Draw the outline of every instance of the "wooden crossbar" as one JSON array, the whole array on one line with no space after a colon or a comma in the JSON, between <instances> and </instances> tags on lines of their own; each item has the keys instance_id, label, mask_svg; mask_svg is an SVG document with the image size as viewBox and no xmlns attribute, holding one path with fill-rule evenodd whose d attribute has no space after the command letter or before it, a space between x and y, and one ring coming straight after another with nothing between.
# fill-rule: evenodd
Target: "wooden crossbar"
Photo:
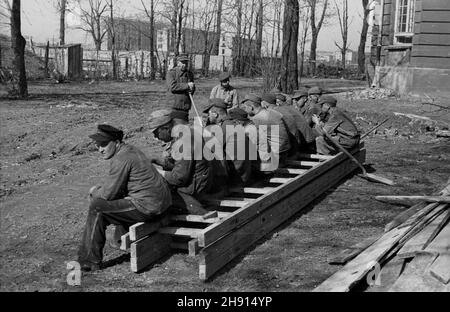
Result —
<instances>
[{"instance_id":1,"label":"wooden crossbar","mask_svg":"<svg viewBox=\"0 0 450 312\"><path fill-rule=\"evenodd\" d=\"M290 160L286 162L288 164L286 165L296 166L313 167L318 165L321 163L318 161L296 161ZM331 159L333 158L328 158Z\"/></svg>"},{"instance_id":2,"label":"wooden crossbar","mask_svg":"<svg viewBox=\"0 0 450 312\"><path fill-rule=\"evenodd\" d=\"M164 227L160 229L159 228L158 232L164 234L168 234L174 236L186 236L194 238L197 238L199 234L201 231L201 229L186 228L180 227Z\"/></svg>"},{"instance_id":3,"label":"wooden crossbar","mask_svg":"<svg viewBox=\"0 0 450 312\"><path fill-rule=\"evenodd\" d=\"M245 187L243 188L231 188L230 191L234 193L241 193L246 194L244 193L251 194L266 194L272 191L276 188L272 187L263 187L259 188L253 187Z\"/></svg>"},{"instance_id":4,"label":"wooden crossbar","mask_svg":"<svg viewBox=\"0 0 450 312\"><path fill-rule=\"evenodd\" d=\"M303 169L287 168L280 168L275 172L279 173L290 174L298 174L296 175L302 174L308 171L307 169Z\"/></svg>"},{"instance_id":5,"label":"wooden crossbar","mask_svg":"<svg viewBox=\"0 0 450 312\"><path fill-rule=\"evenodd\" d=\"M273 183L282 184L289 182L293 179L291 178L271 178L269 181L269 183Z\"/></svg>"}]
</instances>

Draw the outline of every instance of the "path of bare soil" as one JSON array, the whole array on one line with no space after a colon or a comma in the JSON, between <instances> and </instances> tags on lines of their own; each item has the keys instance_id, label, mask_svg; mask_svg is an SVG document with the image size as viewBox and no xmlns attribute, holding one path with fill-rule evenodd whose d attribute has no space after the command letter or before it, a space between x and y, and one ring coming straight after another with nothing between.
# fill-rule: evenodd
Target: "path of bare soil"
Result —
<instances>
[{"instance_id":1,"label":"path of bare soil","mask_svg":"<svg viewBox=\"0 0 450 312\"><path fill-rule=\"evenodd\" d=\"M27 101L0 100L1 119L0 150L1 173L0 190L1 221L0 270L0 290L5 291L309 291L340 268L326 263L327 257L374 234L381 234L386 223L405 208L379 203L372 198L376 195L409 194L430 194L442 187L450 175L450 145L448 139L436 138L433 129L449 127L450 119L448 110L434 113L418 101L391 99L349 101L343 94L339 105L350 111L363 132L390 115L392 119L365 140L368 153L367 160L378 174L397 181L397 185L392 187L371 183L354 176L346 180L315 202L305 213L297 215L260 241L240 257L227 266L208 283L201 283L197 277L197 261L183 253L175 253L139 274L131 273L128 257L106 246L105 258L119 263L101 271L83 275L81 287L69 287L66 282L66 262L76 260L76 252L87 211L87 192L92 185L100 183L109 165L100 159L87 136L94 131L97 123L109 123L124 129L127 134L127 140L150 154L161 150L146 127L146 120L152 110L170 105L162 92L166 91L161 83L135 82L93 84L77 83L57 85L40 83L29 87L33 96ZM208 93L215 81L200 81L196 102L201 107L206 105ZM260 81L241 79L235 82L242 95L250 91L259 89ZM428 115L439 123L413 121L407 117L393 116L393 112Z\"/></svg>"}]
</instances>

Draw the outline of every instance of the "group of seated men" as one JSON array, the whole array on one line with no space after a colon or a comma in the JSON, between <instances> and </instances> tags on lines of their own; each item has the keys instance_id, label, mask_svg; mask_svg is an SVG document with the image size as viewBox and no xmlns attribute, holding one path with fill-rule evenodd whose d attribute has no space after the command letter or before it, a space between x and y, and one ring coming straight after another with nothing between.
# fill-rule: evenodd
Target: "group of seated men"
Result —
<instances>
[{"instance_id":1,"label":"group of seated men","mask_svg":"<svg viewBox=\"0 0 450 312\"><path fill-rule=\"evenodd\" d=\"M106 237L106 227L111 224L117 225L116 233L124 233L129 226L137 222L156 221L169 212L205 215L209 212L204 205L205 199L213 194L227 194L229 185L244 185L283 166L286 161L297 159L302 152L315 152L323 154L333 154L337 152L335 144L322 134L326 132L348 150L359 143L359 133L355 125L346 114L336 107L337 100L330 96L322 95L319 88L312 88L307 92L297 92L289 98L280 93L249 94L240 102L236 102L237 94L234 90L233 100L216 97L210 98L208 107L203 111L205 121L200 130L188 124L188 111L179 109L159 110L152 113L149 120L149 126L156 139L166 143L167 148L161 156L149 157L137 148L123 141L124 132L109 125L99 125L96 133L90 136L95 142L104 159L110 159L110 170L105 184L91 188L89 211L78 253L82 271L89 271L101 268ZM190 148L190 157L178 158L172 157L172 148L178 139L173 129L178 126L188 127L192 138L196 137L195 132L200 131L201 147L208 143L203 133L216 124L222 129L221 147L224 155L232 156L219 159L209 159L195 156L195 148ZM228 153L230 145L234 147L233 151L238 151L240 146L245 146L243 156L234 157ZM239 125L244 131L244 136L227 132L228 126L235 128ZM251 151L252 146L256 148L257 153L252 158ZM251 135L251 129L256 129L256 138ZM277 158L276 167L271 161L273 157ZM273 133L270 126L276 126L277 131Z\"/></svg>"}]
</instances>

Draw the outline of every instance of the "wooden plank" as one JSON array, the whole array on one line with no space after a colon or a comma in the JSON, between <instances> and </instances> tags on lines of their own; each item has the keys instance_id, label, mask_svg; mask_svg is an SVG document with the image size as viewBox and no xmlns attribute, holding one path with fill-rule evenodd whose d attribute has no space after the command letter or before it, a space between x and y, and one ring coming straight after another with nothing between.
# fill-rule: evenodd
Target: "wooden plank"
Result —
<instances>
[{"instance_id":1,"label":"wooden plank","mask_svg":"<svg viewBox=\"0 0 450 312\"><path fill-rule=\"evenodd\" d=\"M425 68L433 68L446 69L450 69L450 57L446 58L427 57L419 56L415 56L411 58L412 65L416 67Z\"/></svg>"},{"instance_id":2,"label":"wooden plank","mask_svg":"<svg viewBox=\"0 0 450 312\"><path fill-rule=\"evenodd\" d=\"M446 290L444 285L430 276L427 272L430 266L436 259L436 255L419 254L407 265L404 271L392 286L390 287L389 292L441 292Z\"/></svg>"},{"instance_id":3,"label":"wooden plank","mask_svg":"<svg viewBox=\"0 0 450 312\"><path fill-rule=\"evenodd\" d=\"M200 253L198 252L202 249L199 247L198 240L199 239L193 239L188 242L188 246L189 256L194 257Z\"/></svg>"},{"instance_id":4,"label":"wooden plank","mask_svg":"<svg viewBox=\"0 0 450 312\"><path fill-rule=\"evenodd\" d=\"M308 171L307 169L303 169L285 168L280 168L276 170L276 173L285 174L297 174L295 175L303 174Z\"/></svg>"},{"instance_id":5,"label":"wooden plank","mask_svg":"<svg viewBox=\"0 0 450 312\"><path fill-rule=\"evenodd\" d=\"M131 244L130 235L131 234L127 233L121 236L121 242L120 249L124 251L128 251L130 247Z\"/></svg>"},{"instance_id":6,"label":"wooden plank","mask_svg":"<svg viewBox=\"0 0 450 312\"><path fill-rule=\"evenodd\" d=\"M215 218L204 219L203 216L199 215L173 215L169 218L173 221L192 222L203 223L212 224L216 222L220 221L220 219L219 217Z\"/></svg>"},{"instance_id":7,"label":"wooden plank","mask_svg":"<svg viewBox=\"0 0 450 312\"><path fill-rule=\"evenodd\" d=\"M327 160L331 158L333 158L334 157L330 155L312 154L305 154L301 153L300 152L299 157L306 159L314 159L323 160Z\"/></svg>"},{"instance_id":8,"label":"wooden plank","mask_svg":"<svg viewBox=\"0 0 450 312\"><path fill-rule=\"evenodd\" d=\"M450 254L441 254L437 259L432 265L430 268L430 274L443 284L448 284L450 280Z\"/></svg>"},{"instance_id":9,"label":"wooden plank","mask_svg":"<svg viewBox=\"0 0 450 312\"><path fill-rule=\"evenodd\" d=\"M180 227L163 227L158 230L159 233L166 234L174 236L186 236L194 238L196 238L201 231L201 229L197 229Z\"/></svg>"},{"instance_id":10,"label":"wooden plank","mask_svg":"<svg viewBox=\"0 0 450 312\"><path fill-rule=\"evenodd\" d=\"M427 22L423 22L421 23L420 24L420 32L422 33L426 33L445 34L449 34L450 32L450 31L449 27L447 23L439 23Z\"/></svg>"},{"instance_id":11,"label":"wooden plank","mask_svg":"<svg viewBox=\"0 0 450 312\"><path fill-rule=\"evenodd\" d=\"M439 207L439 204L438 203L434 203L429 205L428 205L424 208L420 210L416 213L410 218L405 222L401 224L397 227L400 227L398 228L407 227L417 222L422 219L431 212L438 207Z\"/></svg>"},{"instance_id":12,"label":"wooden plank","mask_svg":"<svg viewBox=\"0 0 450 312\"><path fill-rule=\"evenodd\" d=\"M409 196L391 195L393 196L375 196L375 200L388 201L405 200L422 201L430 203L450 203L450 196L421 196L417 195Z\"/></svg>"},{"instance_id":13,"label":"wooden plank","mask_svg":"<svg viewBox=\"0 0 450 312\"><path fill-rule=\"evenodd\" d=\"M239 227L203 249L200 256L200 262L199 273L200 279L205 280L209 278L230 261L243 252L256 241L269 233L286 220L305 207L329 188L333 187L336 183L356 169L356 165L350 159L346 159L341 162L327 171L327 174L322 174L316 178L281 200L274 201L271 206L255 214L254 218ZM355 155L361 160L365 158L365 149ZM233 221L240 221L238 218Z\"/></svg>"},{"instance_id":14,"label":"wooden plank","mask_svg":"<svg viewBox=\"0 0 450 312\"><path fill-rule=\"evenodd\" d=\"M153 263L170 253L171 248L170 247L171 241L170 236L157 233L150 235L135 242L131 243L130 250L131 254L130 259L130 263L132 272L138 272Z\"/></svg>"},{"instance_id":15,"label":"wooden plank","mask_svg":"<svg viewBox=\"0 0 450 312\"><path fill-rule=\"evenodd\" d=\"M427 0L425 1L423 0L419 2L423 3L422 4L422 10L449 10L450 8L450 2L447 1L449 0Z\"/></svg>"},{"instance_id":16,"label":"wooden plank","mask_svg":"<svg viewBox=\"0 0 450 312\"><path fill-rule=\"evenodd\" d=\"M337 264L341 265L346 263L357 256L359 254L364 250L366 249L376 241L379 237L379 235L377 235L368 238L354 245L349 248L343 250L338 254L329 258L327 261L330 264Z\"/></svg>"},{"instance_id":17,"label":"wooden plank","mask_svg":"<svg viewBox=\"0 0 450 312\"><path fill-rule=\"evenodd\" d=\"M150 234L155 232L162 226L169 223L169 218L165 218L163 219L158 221L152 222L139 222L129 227L130 239L132 241L136 241Z\"/></svg>"},{"instance_id":18,"label":"wooden plank","mask_svg":"<svg viewBox=\"0 0 450 312\"><path fill-rule=\"evenodd\" d=\"M415 45L417 46L413 46L412 53L411 52L412 57L418 56L437 57L449 58L450 56L450 46L428 46Z\"/></svg>"},{"instance_id":19,"label":"wooden plank","mask_svg":"<svg viewBox=\"0 0 450 312\"><path fill-rule=\"evenodd\" d=\"M340 270L327 279L320 285L313 290L316 292L344 292L348 291L370 271L375 264L380 262L384 255L386 255L405 234L409 231L409 227L400 229L396 228L386 233L376 242L360 254L354 259L348 263Z\"/></svg>"},{"instance_id":20,"label":"wooden plank","mask_svg":"<svg viewBox=\"0 0 450 312\"><path fill-rule=\"evenodd\" d=\"M448 223L435 238L424 250L425 253L440 254L450 253L450 224Z\"/></svg>"},{"instance_id":21,"label":"wooden plank","mask_svg":"<svg viewBox=\"0 0 450 312\"><path fill-rule=\"evenodd\" d=\"M222 199L224 200L208 199L210 200L205 200L206 203L222 207L243 207L250 203L251 203L251 201L239 200L234 200Z\"/></svg>"},{"instance_id":22,"label":"wooden plank","mask_svg":"<svg viewBox=\"0 0 450 312\"><path fill-rule=\"evenodd\" d=\"M339 153L334 157L321 163L315 169L308 172L301 176L292 179L289 183L282 185L258 198L257 200L247 207L243 207L235 211L223 221L212 225L205 228L199 237L199 243L202 248L208 245L259 214L265 209L276 203L293 192L297 191L301 188L320 176L335 167L347 162L347 156L342 153ZM362 163L365 159L365 150L361 150L360 152L354 151L353 152L358 154Z\"/></svg>"},{"instance_id":23,"label":"wooden plank","mask_svg":"<svg viewBox=\"0 0 450 312\"><path fill-rule=\"evenodd\" d=\"M266 194L276 189L275 187L263 187L259 188L251 187L245 187L243 188L231 188L230 191L234 193L251 194L262 194L260 195Z\"/></svg>"},{"instance_id":24,"label":"wooden plank","mask_svg":"<svg viewBox=\"0 0 450 312\"><path fill-rule=\"evenodd\" d=\"M444 212L444 219L443 219L441 224L437 227L435 229L428 239L425 243L422 249L425 249L434 239L440 232L444 226L448 223L448 221L450 218L450 210Z\"/></svg>"},{"instance_id":25,"label":"wooden plank","mask_svg":"<svg viewBox=\"0 0 450 312\"><path fill-rule=\"evenodd\" d=\"M270 180L269 178L269 183L282 184L284 184L289 182L294 178L271 178Z\"/></svg>"},{"instance_id":26,"label":"wooden plank","mask_svg":"<svg viewBox=\"0 0 450 312\"><path fill-rule=\"evenodd\" d=\"M443 221L445 218L445 213L438 216L420 232L415 236L411 239L406 242L404 246L403 246L396 255L400 258L408 258L413 257L421 251L427 242L430 237L435 231L435 230L441 226Z\"/></svg>"},{"instance_id":27,"label":"wooden plank","mask_svg":"<svg viewBox=\"0 0 450 312\"><path fill-rule=\"evenodd\" d=\"M320 164L320 162L318 161L298 161L290 160L285 163L290 166L308 167L314 167ZM329 159L331 159L330 157Z\"/></svg>"},{"instance_id":28,"label":"wooden plank","mask_svg":"<svg viewBox=\"0 0 450 312\"><path fill-rule=\"evenodd\" d=\"M390 222L385 226L385 232L387 232L405 222L413 215L415 214L426 206L425 203L419 203L409 208L398 215Z\"/></svg>"}]
</instances>

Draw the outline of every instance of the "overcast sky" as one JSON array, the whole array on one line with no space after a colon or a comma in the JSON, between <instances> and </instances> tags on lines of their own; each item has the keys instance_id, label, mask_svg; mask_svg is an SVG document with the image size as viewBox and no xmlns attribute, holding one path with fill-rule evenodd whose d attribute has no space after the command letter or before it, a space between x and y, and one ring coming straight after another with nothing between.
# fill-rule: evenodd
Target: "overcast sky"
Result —
<instances>
[{"instance_id":1,"label":"overcast sky","mask_svg":"<svg viewBox=\"0 0 450 312\"><path fill-rule=\"evenodd\" d=\"M22 31L24 35L33 37L33 41L38 42L44 42L48 40L57 42L59 30L59 17L54 4L57 0L22 0ZM351 22L349 29L349 40L351 49L356 50L359 43L360 30L362 25L361 14L362 16L362 9L361 0L348 0L349 4L349 19ZM341 42L341 37L337 18L329 21L330 25L323 28L319 35L318 50L333 51L337 50L334 41ZM140 0L119 0L122 14L127 15L135 15L141 7ZM68 30L66 37L67 43L85 43L87 39L86 35L80 31ZM0 29L2 33L9 33L9 28L3 25ZM74 22L73 17L68 16L68 21L69 24ZM334 7L334 0L329 0Z\"/></svg>"}]
</instances>

